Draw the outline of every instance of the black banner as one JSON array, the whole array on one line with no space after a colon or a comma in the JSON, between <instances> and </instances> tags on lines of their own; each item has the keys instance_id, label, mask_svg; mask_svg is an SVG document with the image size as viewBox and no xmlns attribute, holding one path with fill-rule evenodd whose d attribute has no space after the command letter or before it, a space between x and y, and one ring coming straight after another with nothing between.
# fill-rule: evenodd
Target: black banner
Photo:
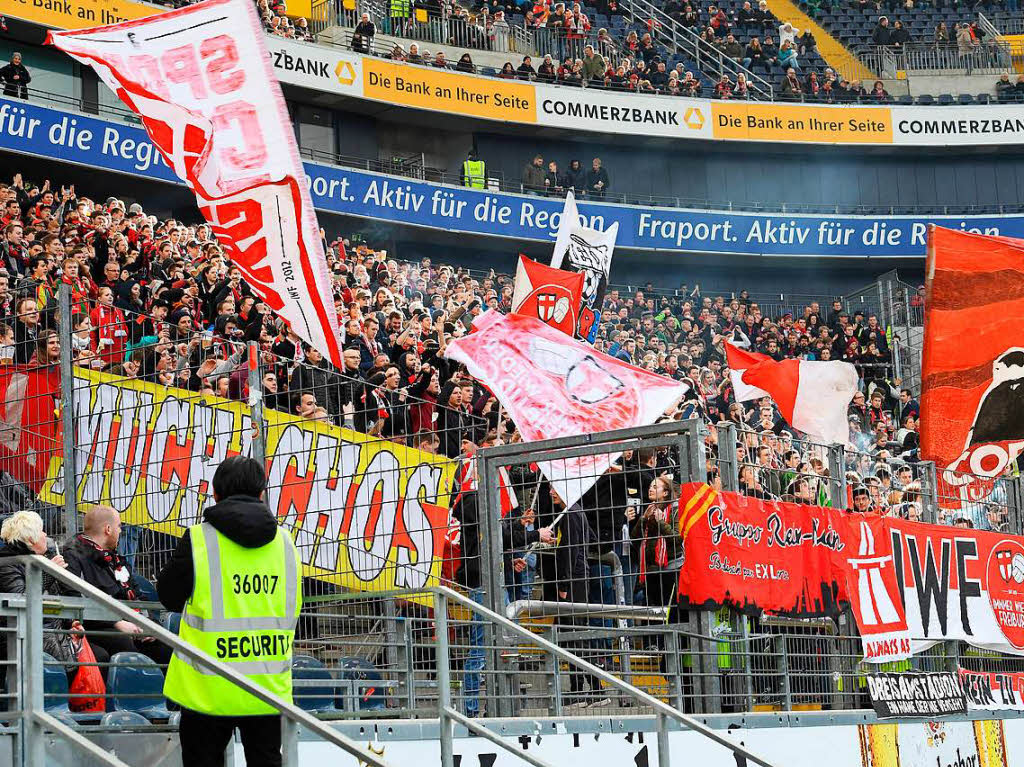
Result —
<instances>
[{"instance_id":1,"label":"black banner","mask_svg":"<svg viewBox=\"0 0 1024 767\"><path fill-rule=\"evenodd\" d=\"M867 675L868 688L874 710L879 718L920 718L929 719L955 714L965 714L967 710L967 700L957 675L949 672L929 673L908 672L904 673L876 673Z\"/></svg>"}]
</instances>

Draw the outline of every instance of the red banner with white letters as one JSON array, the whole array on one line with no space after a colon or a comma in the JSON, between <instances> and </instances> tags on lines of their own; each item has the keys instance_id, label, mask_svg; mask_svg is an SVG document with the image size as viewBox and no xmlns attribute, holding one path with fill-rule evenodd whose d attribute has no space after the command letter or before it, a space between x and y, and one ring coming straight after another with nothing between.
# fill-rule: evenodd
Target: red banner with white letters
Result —
<instances>
[{"instance_id":1,"label":"red banner with white letters","mask_svg":"<svg viewBox=\"0 0 1024 767\"><path fill-rule=\"evenodd\" d=\"M141 118L151 140L177 174L194 191L199 208L257 296L288 323L296 333L340 367L340 337L327 264L292 127L281 90L274 74L255 6L250 0L207 0L201 3L140 20L76 31L50 32L47 40L93 70Z\"/></svg>"},{"instance_id":2,"label":"red banner with white letters","mask_svg":"<svg viewBox=\"0 0 1024 767\"><path fill-rule=\"evenodd\" d=\"M693 483L684 486L677 513L678 529L684 539L685 561L679 575L679 597L692 606L727 605L755 615L763 611L797 617L834 616L848 603L858 624L866 660L877 663L907 658L942 640L960 640L982 648L1024 656L1024 537L980 530L924 524L821 507L755 499Z\"/></svg>"}]
</instances>

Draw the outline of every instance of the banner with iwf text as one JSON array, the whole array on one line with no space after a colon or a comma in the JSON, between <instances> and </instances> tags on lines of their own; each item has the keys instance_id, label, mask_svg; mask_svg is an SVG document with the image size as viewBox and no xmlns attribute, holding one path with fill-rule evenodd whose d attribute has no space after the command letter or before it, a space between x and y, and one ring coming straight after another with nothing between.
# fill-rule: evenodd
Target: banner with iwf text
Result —
<instances>
[{"instance_id":1,"label":"banner with iwf text","mask_svg":"<svg viewBox=\"0 0 1024 767\"><path fill-rule=\"evenodd\" d=\"M693 604L709 607L719 603L750 612L764 611L792 616L836 615L844 602L850 604L862 638L865 661L879 663L907 658L941 641L957 640L994 651L1024 656L1024 538L1000 533L911 522L820 507L748 498L737 493L716 492L706 485L693 483L683 486L677 518L687 555L679 576L679 594Z\"/></svg>"},{"instance_id":2,"label":"banner with iwf text","mask_svg":"<svg viewBox=\"0 0 1024 767\"><path fill-rule=\"evenodd\" d=\"M334 426L267 409L265 413L268 487L265 498L280 524L292 531L307 574L355 590L417 589L436 582L440 575L444 537L448 523L448 492L455 464L448 459ZM78 497L81 506L104 503L120 511L123 522L179 537L202 518L203 509L213 504L212 478L220 462L229 456L250 453L252 429L248 408L241 403L76 368L74 407ZM56 505L64 502L63 460L59 454L52 458L40 498Z\"/></svg>"}]
</instances>

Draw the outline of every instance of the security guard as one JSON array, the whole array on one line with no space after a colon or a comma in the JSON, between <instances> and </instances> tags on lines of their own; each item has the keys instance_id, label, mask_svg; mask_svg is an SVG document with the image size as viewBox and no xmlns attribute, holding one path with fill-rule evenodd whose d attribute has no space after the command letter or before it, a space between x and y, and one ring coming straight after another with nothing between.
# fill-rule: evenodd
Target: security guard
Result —
<instances>
[{"instance_id":1,"label":"security guard","mask_svg":"<svg viewBox=\"0 0 1024 767\"><path fill-rule=\"evenodd\" d=\"M470 150L468 157L464 162L461 177L462 186L478 189L486 189L486 170L484 161L480 160L475 150Z\"/></svg>"},{"instance_id":2,"label":"security guard","mask_svg":"<svg viewBox=\"0 0 1024 767\"><path fill-rule=\"evenodd\" d=\"M280 527L261 497L267 482L262 465L254 459L238 456L223 461L213 476L213 493L216 504L205 511L202 523L191 527L157 580L160 600L168 610L182 612L179 635L184 640L236 670L285 701L292 702L292 644L301 606L301 564L291 537ZM272 707L177 652L169 665L163 694L182 707L179 731L183 764L193 767L223 767L226 748L236 728L240 730L248 767L281 767L281 718Z\"/></svg>"}]
</instances>

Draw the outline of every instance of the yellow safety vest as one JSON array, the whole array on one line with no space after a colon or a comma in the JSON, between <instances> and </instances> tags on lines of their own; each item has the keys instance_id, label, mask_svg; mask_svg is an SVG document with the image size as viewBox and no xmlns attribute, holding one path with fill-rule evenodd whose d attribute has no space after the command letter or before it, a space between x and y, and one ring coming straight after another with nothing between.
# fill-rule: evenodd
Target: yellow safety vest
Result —
<instances>
[{"instance_id":1,"label":"yellow safety vest","mask_svg":"<svg viewBox=\"0 0 1024 767\"><path fill-rule=\"evenodd\" d=\"M274 540L259 548L247 548L220 534L211 524L204 523L190 528L195 586L185 607L179 630L180 638L238 671L286 702L292 702L292 644L301 606L301 563L294 543L286 532L279 528ZM233 716L276 714L275 709L204 666L175 651L168 669L164 687L164 696L189 709L210 715Z\"/></svg>"},{"instance_id":2,"label":"yellow safety vest","mask_svg":"<svg viewBox=\"0 0 1024 767\"><path fill-rule=\"evenodd\" d=\"M484 189L486 185L485 164L483 160L465 160L463 166L464 186L471 188Z\"/></svg>"}]
</instances>

